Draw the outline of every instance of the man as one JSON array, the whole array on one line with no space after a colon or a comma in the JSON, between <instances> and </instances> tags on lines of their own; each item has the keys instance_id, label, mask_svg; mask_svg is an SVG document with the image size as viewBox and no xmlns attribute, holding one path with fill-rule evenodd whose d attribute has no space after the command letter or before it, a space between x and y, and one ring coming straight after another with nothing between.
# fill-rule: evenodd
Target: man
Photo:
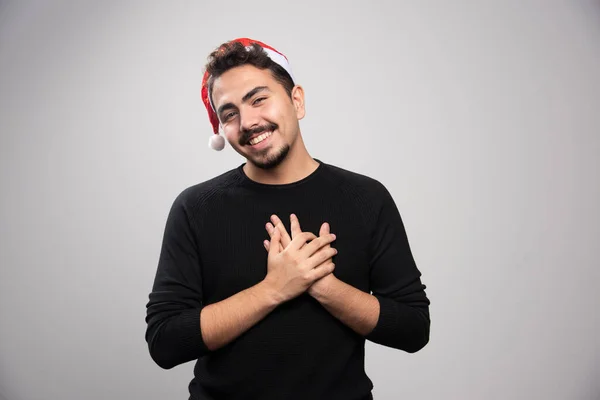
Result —
<instances>
[{"instance_id":1,"label":"man","mask_svg":"<svg viewBox=\"0 0 600 400\"><path fill-rule=\"evenodd\" d=\"M429 340L429 302L411 252L401 218L389 191L376 180L313 159L306 150L298 124L305 114L303 87L295 85L287 58L266 44L249 39L237 39L224 44L210 55L201 91L214 131L209 145L220 151L226 140L247 162L217 177L185 189L175 200L167 220L157 273L147 307L147 340L151 356L160 367L168 368L197 359L189 390L191 399L310 399L347 400L372 399L372 383L364 371L365 340L413 353L424 347Z\"/></svg>"}]
</instances>

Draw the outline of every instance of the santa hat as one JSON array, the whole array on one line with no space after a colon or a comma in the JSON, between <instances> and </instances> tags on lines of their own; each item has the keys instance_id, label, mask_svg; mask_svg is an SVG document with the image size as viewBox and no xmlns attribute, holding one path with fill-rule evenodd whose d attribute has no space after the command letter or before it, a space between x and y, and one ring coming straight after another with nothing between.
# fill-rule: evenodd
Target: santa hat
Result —
<instances>
[{"instance_id":1,"label":"santa hat","mask_svg":"<svg viewBox=\"0 0 600 400\"><path fill-rule=\"evenodd\" d=\"M209 147L215 150L219 151L223 149L225 145L225 140L223 136L219 135L219 120L211 100L208 89L208 81L210 77L207 70L203 77L201 91L201 98L207 110L210 122L213 128L214 135L211 135L209 142ZM286 70L292 79L294 79L288 60L284 55L272 47L259 41L247 38L239 38L227 42L230 44L236 42L238 42L242 44L249 50L252 44L257 44L264 50L271 60L279 65Z\"/></svg>"}]
</instances>

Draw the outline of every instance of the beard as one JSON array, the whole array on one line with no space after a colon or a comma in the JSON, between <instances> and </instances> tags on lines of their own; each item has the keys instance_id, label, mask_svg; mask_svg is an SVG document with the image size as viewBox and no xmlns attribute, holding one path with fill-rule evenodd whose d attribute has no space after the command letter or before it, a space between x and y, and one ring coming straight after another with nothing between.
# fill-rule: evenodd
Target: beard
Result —
<instances>
[{"instance_id":1,"label":"beard","mask_svg":"<svg viewBox=\"0 0 600 400\"><path fill-rule=\"evenodd\" d=\"M291 148L290 144L283 144L280 148L275 150L270 147L266 148L261 151L252 153L252 155L240 153L252 164L256 167L265 170L269 170L274 168L281 164L286 158ZM239 141L239 145L243 146L248 143L249 139L252 135L259 134L266 132L275 132L279 127L276 123L269 122L264 125L255 127L250 129L241 129L242 134Z\"/></svg>"},{"instance_id":2,"label":"beard","mask_svg":"<svg viewBox=\"0 0 600 400\"><path fill-rule=\"evenodd\" d=\"M288 154L290 149L290 145L286 144L272 154L268 156L269 148L265 149L256 158L254 157L248 158L248 161L257 167L266 170L272 169L276 167L284 161Z\"/></svg>"}]
</instances>

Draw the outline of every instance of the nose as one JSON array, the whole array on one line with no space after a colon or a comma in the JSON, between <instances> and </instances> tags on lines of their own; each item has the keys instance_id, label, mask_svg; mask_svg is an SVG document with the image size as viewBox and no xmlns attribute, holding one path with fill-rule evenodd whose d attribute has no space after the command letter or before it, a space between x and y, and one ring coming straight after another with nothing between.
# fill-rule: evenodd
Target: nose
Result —
<instances>
[{"instance_id":1,"label":"nose","mask_svg":"<svg viewBox=\"0 0 600 400\"><path fill-rule=\"evenodd\" d=\"M240 128L243 130L248 130L259 125L259 114L257 109L252 107L242 107L239 112L240 122Z\"/></svg>"}]
</instances>

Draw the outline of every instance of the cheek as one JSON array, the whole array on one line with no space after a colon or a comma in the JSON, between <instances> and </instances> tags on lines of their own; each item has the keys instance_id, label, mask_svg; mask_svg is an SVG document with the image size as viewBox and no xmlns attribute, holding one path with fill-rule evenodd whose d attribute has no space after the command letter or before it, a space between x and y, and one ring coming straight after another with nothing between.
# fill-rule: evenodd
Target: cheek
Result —
<instances>
[{"instance_id":1,"label":"cheek","mask_svg":"<svg viewBox=\"0 0 600 400\"><path fill-rule=\"evenodd\" d=\"M240 127L238 118L236 118L230 122L220 126L224 134L227 136L231 135L235 135L239 133Z\"/></svg>"},{"instance_id":2,"label":"cheek","mask_svg":"<svg viewBox=\"0 0 600 400\"><path fill-rule=\"evenodd\" d=\"M233 124L226 125L228 126L223 127L223 135L228 141L229 142L236 146L240 144L238 143L239 139L239 131L238 127Z\"/></svg>"},{"instance_id":3,"label":"cheek","mask_svg":"<svg viewBox=\"0 0 600 400\"><path fill-rule=\"evenodd\" d=\"M267 121L275 123L281 127L282 127L288 124L287 122L290 117L289 113L287 109L283 109L280 107L273 107L268 108L264 110L263 117Z\"/></svg>"}]
</instances>

